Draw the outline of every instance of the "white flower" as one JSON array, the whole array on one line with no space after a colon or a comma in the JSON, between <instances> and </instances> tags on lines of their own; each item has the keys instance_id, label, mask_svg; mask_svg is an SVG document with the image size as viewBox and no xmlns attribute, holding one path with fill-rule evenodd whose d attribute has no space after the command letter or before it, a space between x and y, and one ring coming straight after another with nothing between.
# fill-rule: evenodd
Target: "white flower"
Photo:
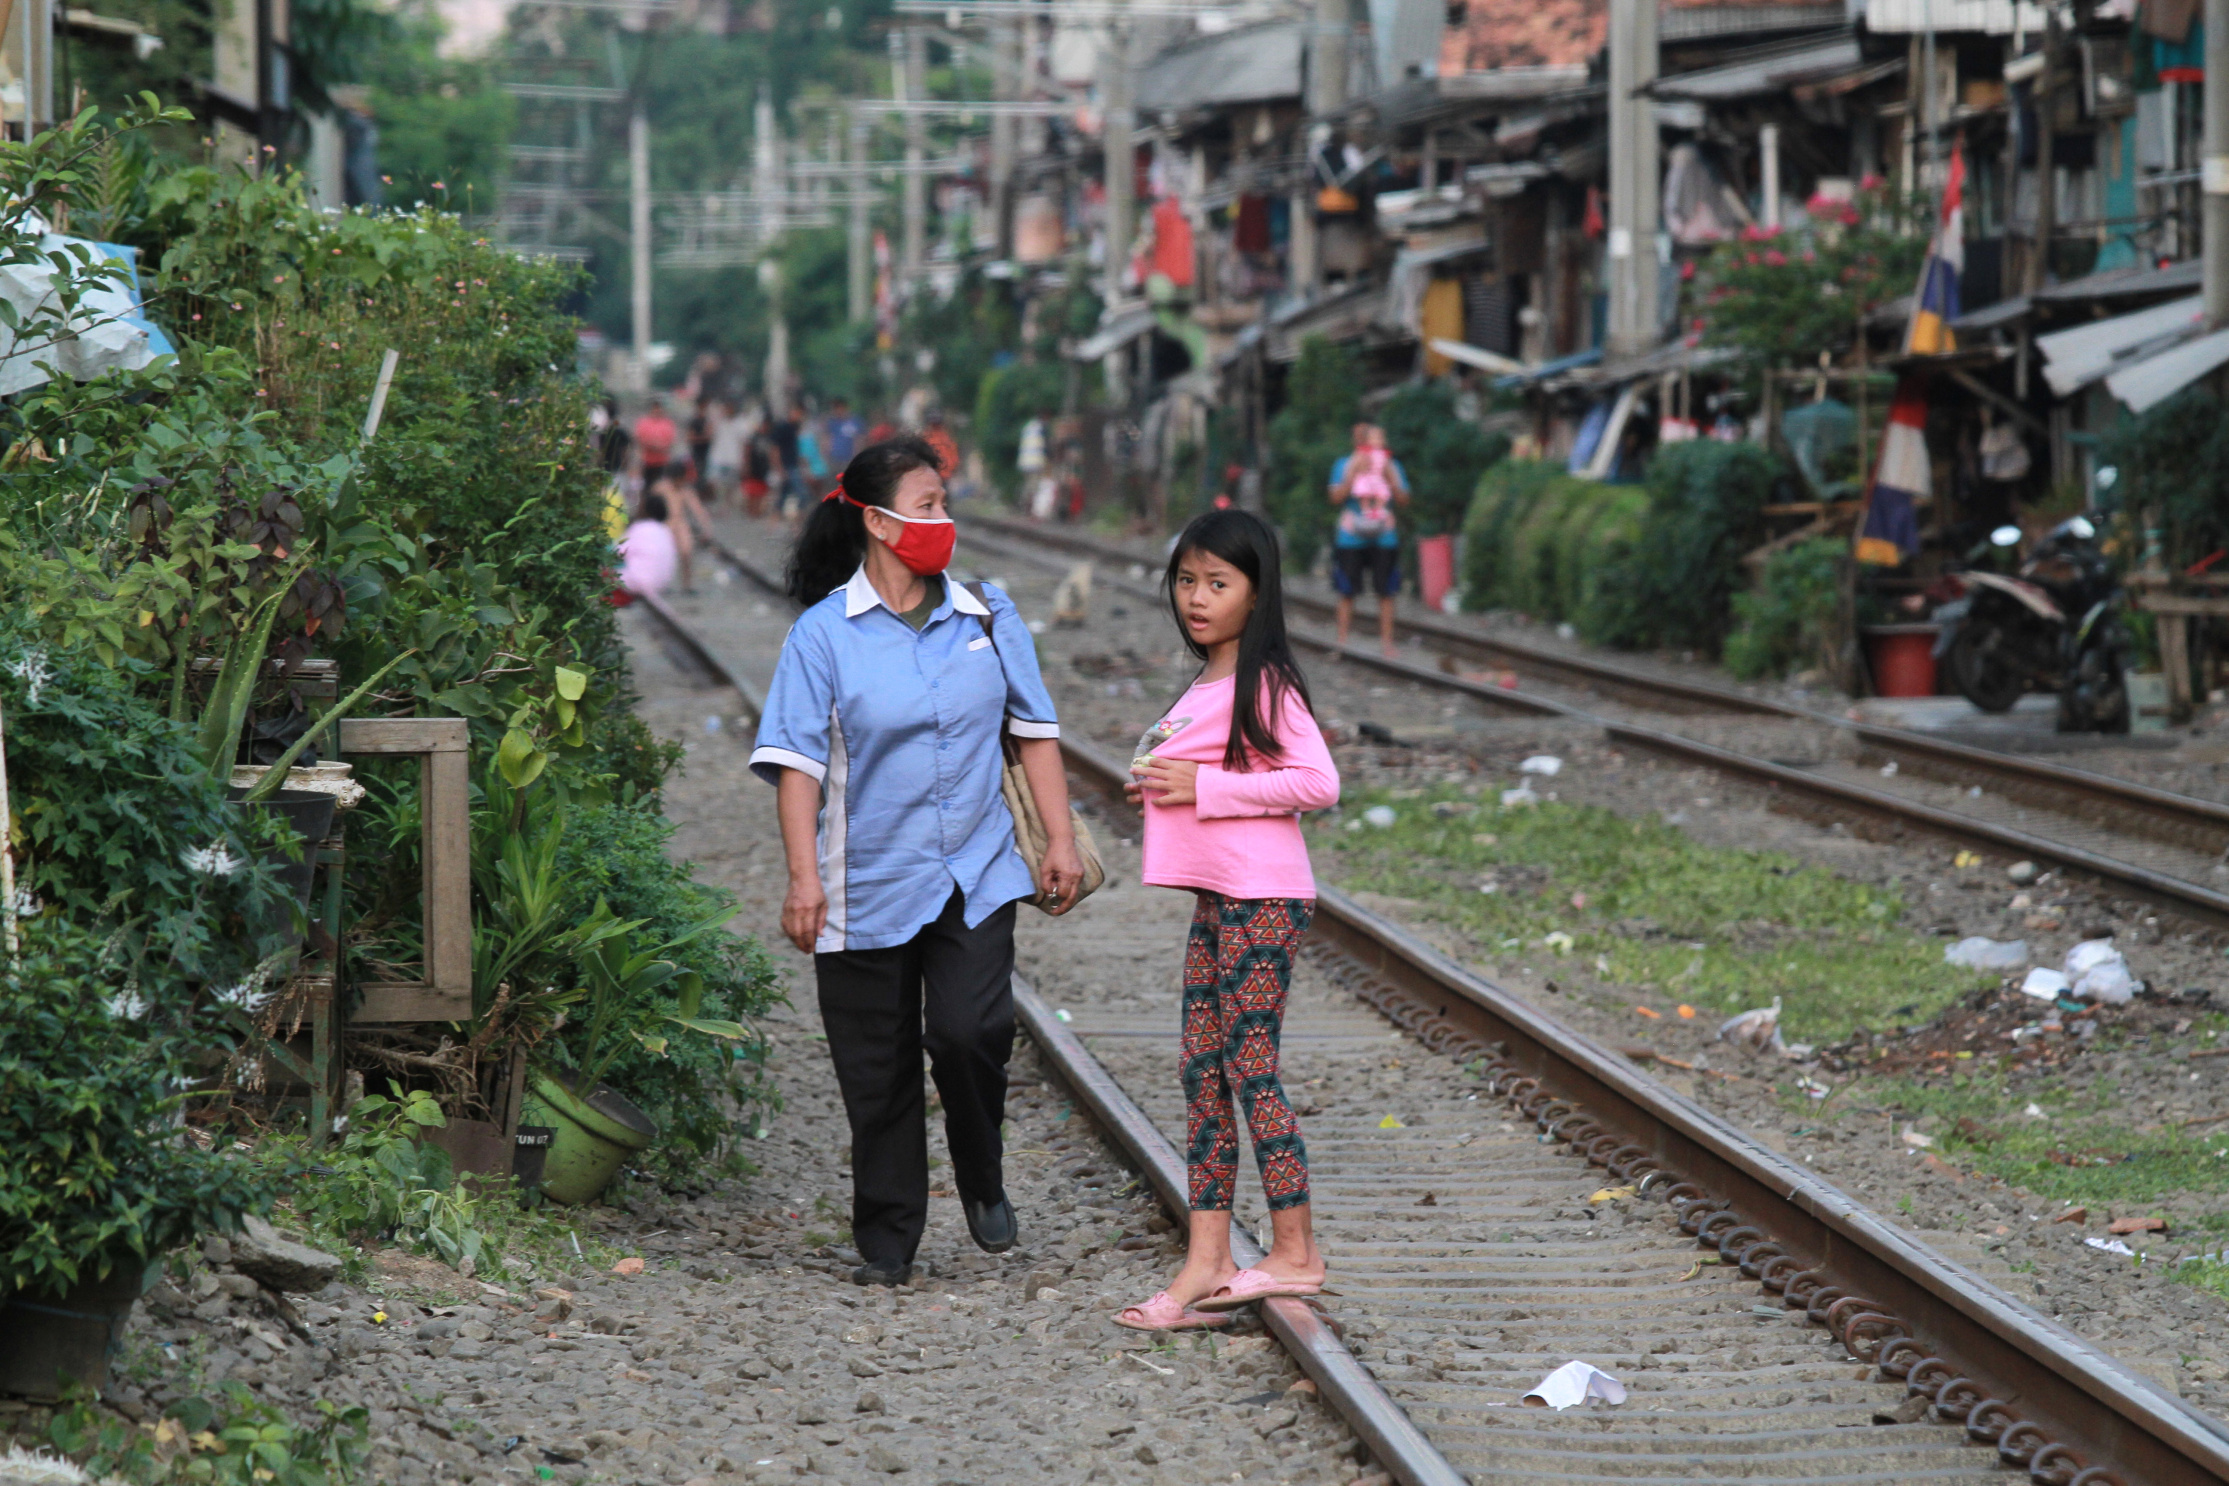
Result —
<instances>
[{"instance_id":1,"label":"white flower","mask_svg":"<svg viewBox=\"0 0 2229 1486\"><path fill-rule=\"evenodd\" d=\"M48 662L48 651L42 646L26 650L22 656L7 666L7 672L26 683L28 705L37 706L43 686L53 679L53 672Z\"/></svg>"},{"instance_id":2,"label":"white flower","mask_svg":"<svg viewBox=\"0 0 2229 1486\"><path fill-rule=\"evenodd\" d=\"M219 1004L248 1012L258 1010L271 999L270 993L261 989L262 976L252 976L246 981L213 992L213 999Z\"/></svg>"},{"instance_id":3,"label":"white flower","mask_svg":"<svg viewBox=\"0 0 2229 1486\"><path fill-rule=\"evenodd\" d=\"M227 843L218 841L204 847L191 848L182 853L183 864L191 871L207 876L227 878L235 874L246 864L244 859L234 854Z\"/></svg>"},{"instance_id":4,"label":"white flower","mask_svg":"<svg viewBox=\"0 0 2229 1486\"><path fill-rule=\"evenodd\" d=\"M144 999L132 992L126 991L110 998L106 1003L108 1014L114 1019L136 1021L141 1019L147 1014L148 1006Z\"/></svg>"}]
</instances>

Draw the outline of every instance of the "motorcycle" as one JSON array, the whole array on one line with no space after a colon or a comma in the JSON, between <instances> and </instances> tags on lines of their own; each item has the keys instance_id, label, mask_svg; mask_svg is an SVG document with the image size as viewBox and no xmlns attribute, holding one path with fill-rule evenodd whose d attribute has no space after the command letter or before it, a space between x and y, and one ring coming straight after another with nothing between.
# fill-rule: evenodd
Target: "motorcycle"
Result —
<instances>
[{"instance_id":1,"label":"motorcycle","mask_svg":"<svg viewBox=\"0 0 2229 1486\"><path fill-rule=\"evenodd\" d=\"M1968 570L1945 576L1958 595L1935 609L1933 618L1942 627L1934 651L1959 693L1986 713L2005 713L2035 684L2057 692L2059 732L2126 732L2130 722L2125 680L2130 640L2119 616L2123 595L2111 561L2096 543L2096 528L2079 515L2054 527L2011 575L1984 565L2016 549L2023 535L2017 526L2000 526L1968 556Z\"/></svg>"}]
</instances>

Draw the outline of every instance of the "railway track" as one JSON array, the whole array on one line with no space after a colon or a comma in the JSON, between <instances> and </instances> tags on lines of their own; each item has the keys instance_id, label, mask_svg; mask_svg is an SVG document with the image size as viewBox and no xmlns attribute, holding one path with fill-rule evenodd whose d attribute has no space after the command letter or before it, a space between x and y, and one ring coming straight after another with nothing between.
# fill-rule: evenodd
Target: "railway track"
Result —
<instances>
[{"instance_id":1,"label":"railway track","mask_svg":"<svg viewBox=\"0 0 2229 1486\"><path fill-rule=\"evenodd\" d=\"M1407 1486L1650 1481L1780 1483L2003 1481L2009 1468L2047 1486L2149 1486L2229 1479L2229 1430L1781 1155L1334 890L1322 890L1301 1035L1287 1046L1289 1086L1354 1088L1384 1056L1387 1020L1439 1061L1410 1077L1429 1117L1386 1122L1366 1098L1308 1116L1319 1231L1334 1260L1335 1302L1273 1302L1264 1320L1388 1471ZM1183 1214L1182 1113L1167 1075L1176 1028L1090 1011L1068 1022L1017 977L1017 1008L1034 1044L1175 1217ZM1628 1384L1627 1401L1553 1414L1515 1404L1535 1379L1569 1357L1591 1360ZM1087 743L1063 740L1073 776L1118 821L1124 767ZM1381 1338L1370 1369L1340 1340L1341 1331ZM756 565L728 551L736 571L773 589ZM724 662L701 642L693 652L717 672Z\"/></svg>"},{"instance_id":2,"label":"railway track","mask_svg":"<svg viewBox=\"0 0 2229 1486\"><path fill-rule=\"evenodd\" d=\"M1787 804L1894 829L1917 829L2004 856L2054 865L2208 926L2229 926L2229 895L2213 881L2229 847L2229 805L2022 755L2004 753L1792 706L1723 688L1621 668L1608 662L1494 638L1436 615L1402 623L1445 651L1434 661L1385 656L1365 644L1339 645L1331 633L1297 620L1291 626L1295 642L1412 683L1465 696L1494 708L1569 719L1597 727L1611 740L1759 784ZM970 517L962 542L990 556L1054 569L1069 565L1055 550L1116 567L1097 581L1158 605L1164 599L1154 583L1121 575L1136 562L1132 555L1057 529L1025 529L1036 545L1014 539L1016 528L994 518ZM1806 758L1770 757L1724 746L1648 719L1606 714L1574 687L1684 718L1746 715L1795 723L1811 741ZM1463 675L1457 658L1465 645L1570 682L1561 693ZM1320 597L1287 593L1288 611L1320 618L1331 609ZM1944 784L1969 792L1948 804Z\"/></svg>"}]
</instances>

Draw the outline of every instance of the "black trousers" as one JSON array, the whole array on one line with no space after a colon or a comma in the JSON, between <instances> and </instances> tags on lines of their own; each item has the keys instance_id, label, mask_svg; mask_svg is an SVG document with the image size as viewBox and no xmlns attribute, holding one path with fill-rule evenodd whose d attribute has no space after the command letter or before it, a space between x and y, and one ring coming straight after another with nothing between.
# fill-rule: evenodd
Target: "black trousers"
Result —
<instances>
[{"instance_id":1,"label":"black trousers","mask_svg":"<svg viewBox=\"0 0 2229 1486\"><path fill-rule=\"evenodd\" d=\"M956 890L939 916L900 947L816 954L815 965L822 1020L852 1134L854 1246L868 1262L911 1264L926 1222L928 1190L926 1108L921 1058L925 1049L943 1105L956 1191L985 1204L1004 1197L1001 1134L1014 1027L1011 985L1016 904L1006 904L973 930L965 927L963 898Z\"/></svg>"}]
</instances>

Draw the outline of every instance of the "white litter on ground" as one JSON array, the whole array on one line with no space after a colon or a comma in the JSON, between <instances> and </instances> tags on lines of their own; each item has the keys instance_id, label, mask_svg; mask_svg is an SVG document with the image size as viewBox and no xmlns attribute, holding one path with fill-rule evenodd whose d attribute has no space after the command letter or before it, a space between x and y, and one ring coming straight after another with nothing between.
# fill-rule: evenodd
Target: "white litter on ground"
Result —
<instances>
[{"instance_id":1,"label":"white litter on ground","mask_svg":"<svg viewBox=\"0 0 2229 1486\"><path fill-rule=\"evenodd\" d=\"M1944 957L1946 963L1979 969L2007 971L2017 969L2027 964L2029 957L2028 946L2024 940L1996 941L1983 936L1971 936L1945 948Z\"/></svg>"},{"instance_id":2,"label":"white litter on ground","mask_svg":"<svg viewBox=\"0 0 2229 1486\"><path fill-rule=\"evenodd\" d=\"M1560 1411L1593 1398L1615 1405L1623 1403L1628 1395L1625 1384L1587 1362L1573 1360L1562 1365L1550 1373L1522 1398L1524 1403L1541 1405Z\"/></svg>"},{"instance_id":3,"label":"white litter on ground","mask_svg":"<svg viewBox=\"0 0 2229 1486\"><path fill-rule=\"evenodd\" d=\"M1560 757L1542 754L1528 757L1518 766L1521 774L1554 777L1559 774L1563 763Z\"/></svg>"}]
</instances>

